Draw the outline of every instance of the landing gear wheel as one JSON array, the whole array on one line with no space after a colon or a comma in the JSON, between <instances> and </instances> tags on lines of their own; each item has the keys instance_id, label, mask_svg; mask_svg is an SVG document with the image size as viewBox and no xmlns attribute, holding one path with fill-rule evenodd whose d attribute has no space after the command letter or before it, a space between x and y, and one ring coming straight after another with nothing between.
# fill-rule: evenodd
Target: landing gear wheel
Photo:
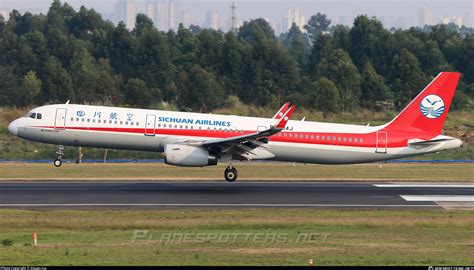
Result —
<instances>
[{"instance_id":1,"label":"landing gear wheel","mask_svg":"<svg viewBox=\"0 0 474 270\"><path fill-rule=\"evenodd\" d=\"M56 167L60 167L62 164L62 160L61 160L64 155L64 146L62 145L57 145L57 152L56 150L57 158L54 160L53 165Z\"/></svg>"},{"instance_id":2,"label":"landing gear wheel","mask_svg":"<svg viewBox=\"0 0 474 270\"><path fill-rule=\"evenodd\" d=\"M230 167L226 168L224 175L226 180L226 181L230 182L234 182L236 181L238 176L236 168Z\"/></svg>"},{"instance_id":3,"label":"landing gear wheel","mask_svg":"<svg viewBox=\"0 0 474 270\"><path fill-rule=\"evenodd\" d=\"M60 159L55 159L53 163L55 167L60 167L62 164L62 160Z\"/></svg>"}]
</instances>

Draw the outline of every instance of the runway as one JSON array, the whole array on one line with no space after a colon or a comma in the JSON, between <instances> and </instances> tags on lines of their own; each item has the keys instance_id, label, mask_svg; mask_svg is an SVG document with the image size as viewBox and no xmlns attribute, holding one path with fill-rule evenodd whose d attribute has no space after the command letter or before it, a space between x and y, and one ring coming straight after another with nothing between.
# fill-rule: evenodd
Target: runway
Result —
<instances>
[{"instance_id":1,"label":"runway","mask_svg":"<svg viewBox=\"0 0 474 270\"><path fill-rule=\"evenodd\" d=\"M370 182L239 182L234 183L220 182L142 182L138 181L102 182L57 182L53 181L39 182L0 182L0 208L14 208L35 209L46 208L75 209L128 209L138 208L142 209L225 208L319 208L368 209L474 209L474 184L468 183L451 184L423 183L397 184Z\"/></svg>"}]
</instances>

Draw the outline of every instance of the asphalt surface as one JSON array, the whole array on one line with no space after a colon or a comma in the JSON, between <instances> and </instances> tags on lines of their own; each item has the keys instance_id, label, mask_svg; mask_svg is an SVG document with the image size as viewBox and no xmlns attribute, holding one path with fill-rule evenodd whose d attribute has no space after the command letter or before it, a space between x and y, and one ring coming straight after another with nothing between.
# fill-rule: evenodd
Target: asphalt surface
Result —
<instances>
[{"instance_id":1,"label":"asphalt surface","mask_svg":"<svg viewBox=\"0 0 474 270\"><path fill-rule=\"evenodd\" d=\"M395 184L378 183L332 182L240 182L233 183L221 182L110 182L58 182L52 181L30 182L0 182L0 208L17 208L36 209L40 208L107 209L141 208L146 209L183 208L269 208L277 207L282 208L298 207L321 208L374 209L442 209L444 204L466 206L474 208L474 185L467 183L439 185L435 184L415 183L399 186Z\"/></svg>"}]
</instances>

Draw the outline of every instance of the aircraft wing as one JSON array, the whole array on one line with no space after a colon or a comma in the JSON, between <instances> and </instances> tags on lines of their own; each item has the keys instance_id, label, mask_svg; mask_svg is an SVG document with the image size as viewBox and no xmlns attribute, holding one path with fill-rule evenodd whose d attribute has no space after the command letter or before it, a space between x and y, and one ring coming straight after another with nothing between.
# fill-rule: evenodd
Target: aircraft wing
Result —
<instances>
[{"instance_id":1,"label":"aircraft wing","mask_svg":"<svg viewBox=\"0 0 474 270\"><path fill-rule=\"evenodd\" d=\"M197 142L189 142L190 145L209 147L219 148L221 153L228 153L243 159L249 160L256 159L263 159L274 158L273 154L266 150L266 145L268 142L268 137L278 133L283 130L296 107L294 105L288 108L275 125L266 130L249 134L225 138L213 139Z\"/></svg>"}]
</instances>

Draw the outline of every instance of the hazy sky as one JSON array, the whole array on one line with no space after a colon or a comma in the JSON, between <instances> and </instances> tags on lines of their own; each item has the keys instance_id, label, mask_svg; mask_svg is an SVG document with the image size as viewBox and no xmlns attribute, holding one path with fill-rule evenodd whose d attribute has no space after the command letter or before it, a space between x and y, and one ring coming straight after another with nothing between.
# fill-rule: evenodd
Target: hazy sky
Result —
<instances>
[{"instance_id":1,"label":"hazy sky","mask_svg":"<svg viewBox=\"0 0 474 270\"><path fill-rule=\"evenodd\" d=\"M456 16L471 17L474 12L474 0L396 0L292 0L235 0L238 6L238 12L241 19L248 19L260 17L274 20L278 22L285 16L288 7L292 6L300 9L301 13L308 17L317 12L326 13L330 19L337 20L342 17L352 18L360 14L365 14L372 16L392 18L405 17L409 24L416 25L420 7L432 7L434 20L444 16ZM195 19L203 20L208 10L218 11L225 21L230 15L230 6L233 0L178 0L182 9ZM0 0L0 9L8 10L17 9L21 11L46 12L52 0ZM82 5L93 8L102 13L112 13L116 0L69 0L61 2L67 2L77 9ZM137 11L144 11L146 0L135 0Z\"/></svg>"}]
</instances>

